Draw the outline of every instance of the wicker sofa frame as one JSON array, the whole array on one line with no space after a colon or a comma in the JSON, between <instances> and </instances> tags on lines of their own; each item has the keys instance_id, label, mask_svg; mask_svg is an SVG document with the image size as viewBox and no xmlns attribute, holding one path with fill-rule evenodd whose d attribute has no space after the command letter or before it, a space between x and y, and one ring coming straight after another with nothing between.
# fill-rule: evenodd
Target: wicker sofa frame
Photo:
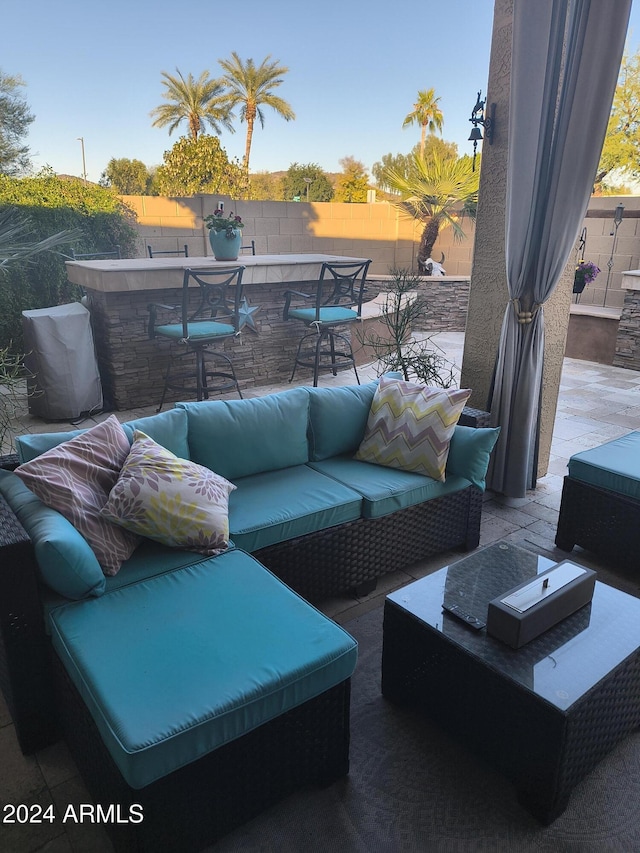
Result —
<instances>
[{"instance_id":1,"label":"wicker sofa frame","mask_svg":"<svg viewBox=\"0 0 640 853\"><path fill-rule=\"evenodd\" d=\"M374 589L377 577L409 566L436 554L452 550L471 550L479 545L482 502L482 491L470 484L465 489L374 519L360 519L283 542L255 552L254 556L294 590L313 603L351 590L359 595ZM27 755L52 743L61 736L53 690L50 640L46 633L35 554L30 538L4 499L0 495L0 686L6 698L21 749ZM475 427L489 426L489 414L480 410L465 408L459 424Z\"/></svg>"},{"instance_id":2,"label":"wicker sofa frame","mask_svg":"<svg viewBox=\"0 0 640 853\"><path fill-rule=\"evenodd\" d=\"M562 550L570 552L577 545L595 553L605 562L615 568L637 569L640 549L640 501L565 475L555 543Z\"/></svg>"}]
</instances>

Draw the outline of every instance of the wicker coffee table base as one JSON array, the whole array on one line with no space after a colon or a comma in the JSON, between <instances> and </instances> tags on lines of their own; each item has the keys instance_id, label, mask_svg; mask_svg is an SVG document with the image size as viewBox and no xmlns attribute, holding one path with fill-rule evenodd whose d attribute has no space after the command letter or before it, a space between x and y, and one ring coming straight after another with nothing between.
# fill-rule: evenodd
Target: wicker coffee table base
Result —
<instances>
[{"instance_id":1,"label":"wicker coffee table base","mask_svg":"<svg viewBox=\"0 0 640 853\"><path fill-rule=\"evenodd\" d=\"M572 789L621 739L640 725L640 654L631 656L564 712L527 690L517 685L452 643L446 636L387 600L385 605L382 674L383 694L393 701L418 707L445 729L513 781L521 804L543 824L549 824L566 809Z\"/></svg>"}]
</instances>

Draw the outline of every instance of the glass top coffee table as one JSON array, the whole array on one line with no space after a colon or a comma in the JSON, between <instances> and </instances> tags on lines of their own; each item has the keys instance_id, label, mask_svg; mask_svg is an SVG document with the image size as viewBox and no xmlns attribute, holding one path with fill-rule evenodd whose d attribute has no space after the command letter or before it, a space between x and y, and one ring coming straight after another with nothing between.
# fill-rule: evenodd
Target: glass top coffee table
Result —
<instances>
[{"instance_id":1,"label":"glass top coffee table","mask_svg":"<svg viewBox=\"0 0 640 853\"><path fill-rule=\"evenodd\" d=\"M548 824L566 809L571 790L618 741L640 724L640 600L596 580L593 601L517 651L482 631L475 630L442 610L443 604L454 604L486 623L488 601L551 567L555 563L511 544L496 543L388 595L385 603L382 672L383 695L394 701L415 705L508 776L515 784L521 804L543 823Z\"/></svg>"}]
</instances>

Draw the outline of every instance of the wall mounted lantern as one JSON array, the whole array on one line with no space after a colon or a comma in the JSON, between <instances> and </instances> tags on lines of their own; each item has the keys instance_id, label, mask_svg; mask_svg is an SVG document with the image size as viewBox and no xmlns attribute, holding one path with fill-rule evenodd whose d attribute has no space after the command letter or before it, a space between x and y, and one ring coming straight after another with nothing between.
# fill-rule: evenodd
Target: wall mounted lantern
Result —
<instances>
[{"instance_id":1,"label":"wall mounted lantern","mask_svg":"<svg viewBox=\"0 0 640 853\"><path fill-rule=\"evenodd\" d=\"M477 100L469 120L473 125L469 139L473 144L473 164L472 168L475 172L475 165L478 142L483 140L483 134L481 128L484 128L484 139L491 145L493 141L493 135L495 127L495 114L496 104L492 103L488 109L488 115L485 115L485 100L481 100L481 91L478 91Z\"/></svg>"}]
</instances>

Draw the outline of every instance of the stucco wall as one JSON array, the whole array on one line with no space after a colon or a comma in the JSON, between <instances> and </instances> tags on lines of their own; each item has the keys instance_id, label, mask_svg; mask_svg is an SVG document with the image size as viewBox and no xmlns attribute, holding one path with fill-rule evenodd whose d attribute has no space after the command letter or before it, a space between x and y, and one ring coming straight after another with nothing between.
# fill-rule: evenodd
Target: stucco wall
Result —
<instances>
[{"instance_id":1,"label":"stucco wall","mask_svg":"<svg viewBox=\"0 0 640 853\"><path fill-rule=\"evenodd\" d=\"M256 201L235 202L222 196L199 196L181 199L146 196L123 196L124 201L132 207L138 218L138 257L146 256L148 244L155 250L175 250L187 245L190 256L205 256L211 254L203 218L212 213L220 200L225 202L225 212L236 212L244 220L243 243L255 240L257 254L319 252L372 258L371 273L388 274L391 269L414 269L421 225L404 216L389 203L356 204ZM473 241L473 223L467 221L465 228L467 239L454 243L452 230L445 228L433 251L437 261L444 252L447 275L470 276Z\"/></svg>"}]
</instances>

